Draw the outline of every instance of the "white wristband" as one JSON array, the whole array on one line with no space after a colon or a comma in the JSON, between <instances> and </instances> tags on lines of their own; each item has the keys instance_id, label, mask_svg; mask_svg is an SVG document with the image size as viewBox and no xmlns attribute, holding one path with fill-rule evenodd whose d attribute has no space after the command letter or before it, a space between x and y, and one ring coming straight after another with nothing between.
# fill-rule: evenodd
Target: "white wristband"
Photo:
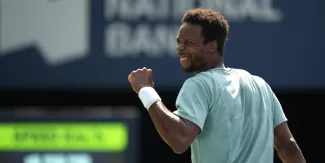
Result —
<instances>
[{"instance_id":1,"label":"white wristband","mask_svg":"<svg viewBox=\"0 0 325 163\"><path fill-rule=\"evenodd\" d=\"M145 87L141 88L138 94L138 95L144 106L148 111L150 107L153 103L154 103L158 101L161 101L161 99L157 92L156 92L154 88L150 87Z\"/></svg>"}]
</instances>

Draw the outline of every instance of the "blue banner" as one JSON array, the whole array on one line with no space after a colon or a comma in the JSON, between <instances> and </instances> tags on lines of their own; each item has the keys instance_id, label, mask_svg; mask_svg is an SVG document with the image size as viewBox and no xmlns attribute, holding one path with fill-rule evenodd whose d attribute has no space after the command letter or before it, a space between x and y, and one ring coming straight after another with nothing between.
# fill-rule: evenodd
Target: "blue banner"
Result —
<instances>
[{"instance_id":1,"label":"blue banner","mask_svg":"<svg viewBox=\"0 0 325 163\"><path fill-rule=\"evenodd\" d=\"M215 9L223 13L230 22L230 36L226 45L225 56L225 63L227 67L231 67L245 69L256 75L263 77L274 88L287 89L325 88L325 67L321 63L325 58L322 54L325 50L322 44L325 26L324 20L325 16L325 1L319 0L312 1L296 0L145 0L77 0L61 1L27 0L0 0L0 88L114 88L129 89L127 78L128 74L135 69L145 67L153 69L156 87L166 89L180 87L185 79L193 75L183 73L175 50L176 46L175 38L179 27L182 15L189 9L200 7Z\"/></svg>"}]
</instances>

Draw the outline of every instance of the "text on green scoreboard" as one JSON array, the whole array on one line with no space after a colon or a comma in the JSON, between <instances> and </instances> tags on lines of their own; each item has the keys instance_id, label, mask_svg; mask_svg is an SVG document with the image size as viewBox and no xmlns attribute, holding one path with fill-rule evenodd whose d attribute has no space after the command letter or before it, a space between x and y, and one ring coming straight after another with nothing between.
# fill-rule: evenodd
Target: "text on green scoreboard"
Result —
<instances>
[{"instance_id":1,"label":"text on green scoreboard","mask_svg":"<svg viewBox=\"0 0 325 163\"><path fill-rule=\"evenodd\" d=\"M127 125L123 123L114 122L112 123L4 123L0 124L0 150L8 150L12 151L25 150L54 150L77 151L83 150L86 151L97 151L120 152L126 149L128 142L128 129Z\"/></svg>"}]
</instances>

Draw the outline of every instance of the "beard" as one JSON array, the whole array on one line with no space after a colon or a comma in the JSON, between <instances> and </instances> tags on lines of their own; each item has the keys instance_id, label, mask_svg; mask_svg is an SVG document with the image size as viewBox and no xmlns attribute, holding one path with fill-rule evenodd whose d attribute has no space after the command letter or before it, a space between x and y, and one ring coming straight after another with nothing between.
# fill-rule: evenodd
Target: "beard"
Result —
<instances>
[{"instance_id":1,"label":"beard","mask_svg":"<svg viewBox=\"0 0 325 163\"><path fill-rule=\"evenodd\" d=\"M189 64L191 65L184 67L186 66L182 66L182 71L188 73L192 73L198 70L197 69L193 64Z\"/></svg>"},{"instance_id":2,"label":"beard","mask_svg":"<svg viewBox=\"0 0 325 163\"><path fill-rule=\"evenodd\" d=\"M196 60L194 59L190 59L189 63L187 64L189 65L182 65L182 71L188 73L193 73L201 71L204 67L205 66L205 62L204 61L197 58Z\"/></svg>"},{"instance_id":3,"label":"beard","mask_svg":"<svg viewBox=\"0 0 325 163\"><path fill-rule=\"evenodd\" d=\"M186 55L184 55L189 57L187 61L188 62L183 63L182 66L182 71L188 73L193 73L198 72L204 68L206 64L206 63L203 57L198 53L190 53Z\"/></svg>"}]
</instances>

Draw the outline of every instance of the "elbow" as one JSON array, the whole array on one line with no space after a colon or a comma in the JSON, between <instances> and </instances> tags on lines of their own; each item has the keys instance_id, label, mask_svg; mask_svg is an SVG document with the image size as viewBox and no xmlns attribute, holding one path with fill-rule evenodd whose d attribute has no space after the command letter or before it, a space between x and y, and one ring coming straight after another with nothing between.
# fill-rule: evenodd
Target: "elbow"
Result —
<instances>
[{"instance_id":1,"label":"elbow","mask_svg":"<svg viewBox=\"0 0 325 163\"><path fill-rule=\"evenodd\" d=\"M184 147L186 146L182 147L173 148L173 152L177 154L182 154L186 152L188 148L189 147Z\"/></svg>"},{"instance_id":2,"label":"elbow","mask_svg":"<svg viewBox=\"0 0 325 163\"><path fill-rule=\"evenodd\" d=\"M182 154L186 152L188 149L190 145L190 143L184 139L183 140L179 140L175 141L171 147L174 153L178 154Z\"/></svg>"},{"instance_id":3,"label":"elbow","mask_svg":"<svg viewBox=\"0 0 325 163\"><path fill-rule=\"evenodd\" d=\"M176 147L172 147L174 153L178 154L182 154L186 152L188 148L188 145L187 147L185 146L180 146Z\"/></svg>"},{"instance_id":4,"label":"elbow","mask_svg":"<svg viewBox=\"0 0 325 163\"><path fill-rule=\"evenodd\" d=\"M196 137L197 133L195 132L190 132L190 130L181 129L179 130L176 131L178 132L170 133L169 141L170 139L169 143L168 143L174 152L174 153L178 154L182 154L186 152Z\"/></svg>"}]
</instances>

